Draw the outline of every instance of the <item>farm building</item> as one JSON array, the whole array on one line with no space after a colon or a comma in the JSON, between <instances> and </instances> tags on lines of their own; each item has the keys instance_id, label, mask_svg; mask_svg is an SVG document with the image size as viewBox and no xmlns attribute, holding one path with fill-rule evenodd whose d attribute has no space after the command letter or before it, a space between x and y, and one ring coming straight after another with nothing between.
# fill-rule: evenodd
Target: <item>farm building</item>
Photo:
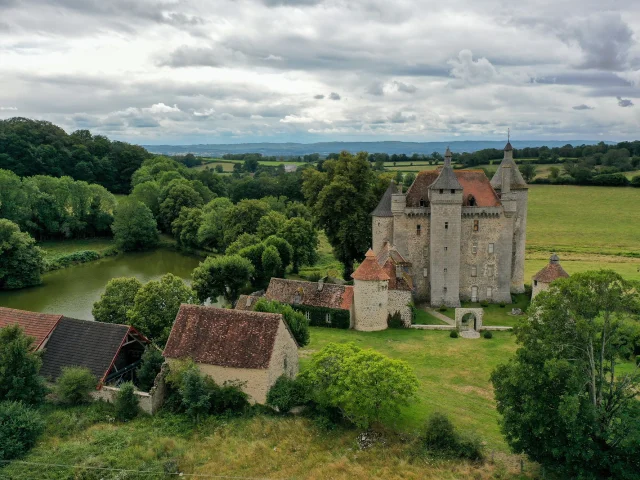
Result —
<instances>
[{"instance_id":1,"label":"farm building","mask_svg":"<svg viewBox=\"0 0 640 480\"><path fill-rule=\"evenodd\" d=\"M541 292L549 289L551 283L558 278L568 278L569 275L560 264L559 258L557 254L553 253L550 258L549 264L548 264L541 270L532 277L532 299L536 297Z\"/></svg>"},{"instance_id":2,"label":"farm building","mask_svg":"<svg viewBox=\"0 0 640 480\"><path fill-rule=\"evenodd\" d=\"M26 335L33 338L36 350L41 350L46 344L56 326L62 317L62 315L39 313L20 310L10 308L0 307L0 328L14 325L18 325L22 328Z\"/></svg>"},{"instance_id":3,"label":"farm building","mask_svg":"<svg viewBox=\"0 0 640 480\"><path fill-rule=\"evenodd\" d=\"M293 378L298 372L298 346L291 332L280 314L275 314L182 304L178 313L163 354L169 362L190 359L196 364L202 373L209 376L219 385L229 382L239 382L244 392L248 394L251 402L264 403L269 390L280 376L285 375Z\"/></svg>"}]
</instances>

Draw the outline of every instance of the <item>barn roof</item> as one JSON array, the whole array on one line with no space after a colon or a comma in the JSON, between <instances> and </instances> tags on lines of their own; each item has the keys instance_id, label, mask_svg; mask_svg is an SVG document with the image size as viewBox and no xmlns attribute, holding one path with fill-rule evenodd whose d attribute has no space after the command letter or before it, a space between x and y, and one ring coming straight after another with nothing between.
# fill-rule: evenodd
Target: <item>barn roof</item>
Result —
<instances>
[{"instance_id":1,"label":"barn roof","mask_svg":"<svg viewBox=\"0 0 640 480\"><path fill-rule=\"evenodd\" d=\"M57 379L63 367L72 366L87 367L100 382L106 377L123 344L127 342L127 336L130 330L135 330L126 325L114 324L63 317L57 325L45 347L42 362L41 375L53 381ZM148 341L143 336L139 336L144 340Z\"/></svg>"},{"instance_id":2,"label":"barn roof","mask_svg":"<svg viewBox=\"0 0 640 480\"><path fill-rule=\"evenodd\" d=\"M274 300L293 305L297 304L311 306L345 310L350 309L353 299L353 292L351 286L324 283L293 280L277 278L272 278L267 289L265 296L268 300Z\"/></svg>"},{"instance_id":3,"label":"barn roof","mask_svg":"<svg viewBox=\"0 0 640 480\"><path fill-rule=\"evenodd\" d=\"M38 350L44 342L50 335L62 317L62 315L49 314L25 311L10 308L0 307L0 328L18 324L24 331L26 335L35 338L34 345Z\"/></svg>"},{"instance_id":4,"label":"barn roof","mask_svg":"<svg viewBox=\"0 0 640 480\"><path fill-rule=\"evenodd\" d=\"M278 328L283 318L280 314L235 310L185 304L181 305L164 351L164 357L178 359L190 358L195 362L225 367L255 369L268 369L276 339Z\"/></svg>"},{"instance_id":5,"label":"barn roof","mask_svg":"<svg viewBox=\"0 0 640 480\"><path fill-rule=\"evenodd\" d=\"M482 170L456 170L452 171L463 190L463 197L466 202L471 194L474 198L478 207L493 207L502 205L488 178ZM428 191L437 179L439 175L439 170L430 170L420 172L407 193L406 206L412 208L417 208L421 206L420 201L428 202Z\"/></svg>"}]
</instances>

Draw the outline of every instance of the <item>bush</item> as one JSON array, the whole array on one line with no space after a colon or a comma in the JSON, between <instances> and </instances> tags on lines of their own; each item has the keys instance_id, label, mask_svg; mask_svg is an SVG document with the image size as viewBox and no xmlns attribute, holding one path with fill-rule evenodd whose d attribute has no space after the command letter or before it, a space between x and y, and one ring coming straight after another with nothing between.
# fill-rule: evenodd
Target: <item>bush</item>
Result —
<instances>
[{"instance_id":1,"label":"bush","mask_svg":"<svg viewBox=\"0 0 640 480\"><path fill-rule=\"evenodd\" d=\"M213 380L209 379L213 385L213 393L211 399L211 405L209 410L209 414L237 413L242 413L249 406L248 395L241 389L241 384L232 382L225 382L222 386L218 386Z\"/></svg>"},{"instance_id":2,"label":"bush","mask_svg":"<svg viewBox=\"0 0 640 480\"><path fill-rule=\"evenodd\" d=\"M489 302L485 300L484 300L480 302L480 306L484 308L488 307L489 306Z\"/></svg>"},{"instance_id":3,"label":"bush","mask_svg":"<svg viewBox=\"0 0 640 480\"><path fill-rule=\"evenodd\" d=\"M396 311L393 315L389 314L387 319L387 323L389 328L406 328L406 326L403 320L399 311Z\"/></svg>"},{"instance_id":4,"label":"bush","mask_svg":"<svg viewBox=\"0 0 640 480\"><path fill-rule=\"evenodd\" d=\"M456 431L453 425L447 416L438 412L434 412L428 419L422 439L424 447L430 452L450 457L462 458L477 461L484 459L483 447L480 440L475 437L468 437L459 435Z\"/></svg>"},{"instance_id":5,"label":"bush","mask_svg":"<svg viewBox=\"0 0 640 480\"><path fill-rule=\"evenodd\" d=\"M506 306L507 305L503 302L502 302L499 304L500 308L505 308Z\"/></svg>"},{"instance_id":6,"label":"bush","mask_svg":"<svg viewBox=\"0 0 640 480\"><path fill-rule=\"evenodd\" d=\"M483 337L486 339L492 339L493 337L492 332L490 331L486 331L483 333Z\"/></svg>"},{"instance_id":7,"label":"bush","mask_svg":"<svg viewBox=\"0 0 640 480\"><path fill-rule=\"evenodd\" d=\"M34 339L25 335L24 331L17 325L11 325L0 329L0 401L20 401L30 404L40 404L47 392L43 378L38 374L41 366L40 352L35 352Z\"/></svg>"},{"instance_id":8,"label":"bush","mask_svg":"<svg viewBox=\"0 0 640 480\"><path fill-rule=\"evenodd\" d=\"M636 175L638 176L634 176L631 181L630 184L632 187L640 188L640 175Z\"/></svg>"},{"instance_id":9,"label":"bush","mask_svg":"<svg viewBox=\"0 0 640 480\"><path fill-rule=\"evenodd\" d=\"M457 330L452 330L449 335L451 339L452 338L458 338L459 336L459 334Z\"/></svg>"},{"instance_id":10,"label":"bush","mask_svg":"<svg viewBox=\"0 0 640 480\"><path fill-rule=\"evenodd\" d=\"M96 378L87 367L70 366L72 367L63 367L61 375L57 379L54 391L58 399L63 403L75 405L87 403L91 400L90 393L96 388L97 382Z\"/></svg>"},{"instance_id":11,"label":"bush","mask_svg":"<svg viewBox=\"0 0 640 480\"><path fill-rule=\"evenodd\" d=\"M0 460L4 461L16 458L27 452L35 443L39 435L43 432L45 425L39 413L20 402L2 402L0 405Z\"/></svg>"},{"instance_id":12,"label":"bush","mask_svg":"<svg viewBox=\"0 0 640 480\"><path fill-rule=\"evenodd\" d=\"M594 185L603 186L625 186L629 185L629 181L624 174L620 173L614 173L610 174L595 175L590 182Z\"/></svg>"},{"instance_id":13,"label":"bush","mask_svg":"<svg viewBox=\"0 0 640 480\"><path fill-rule=\"evenodd\" d=\"M446 312L447 308L445 305L441 305L438 310L441 312Z\"/></svg>"},{"instance_id":14,"label":"bush","mask_svg":"<svg viewBox=\"0 0 640 480\"><path fill-rule=\"evenodd\" d=\"M135 393L133 383L128 382L121 385L119 391L116 396L115 403L115 414L117 419L124 422L128 421L134 418L138 415L139 411L138 399Z\"/></svg>"},{"instance_id":15,"label":"bush","mask_svg":"<svg viewBox=\"0 0 640 480\"><path fill-rule=\"evenodd\" d=\"M283 375L279 377L269 391L266 400L267 405L277 408L280 413L288 413L293 407L305 404L308 400L308 392L304 385L299 381Z\"/></svg>"},{"instance_id":16,"label":"bush","mask_svg":"<svg viewBox=\"0 0 640 480\"><path fill-rule=\"evenodd\" d=\"M154 384L155 379L161 369L162 365L164 362L164 358L161 351L150 345L143 354L141 359L141 363L139 367L136 371L137 387L146 392L150 391Z\"/></svg>"},{"instance_id":17,"label":"bush","mask_svg":"<svg viewBox=\"0 0 640 480\"><path fill-rule=\"evenodd\" d=\"M322 274L321 274L317 272L313 272L306 276L306 279L311 282L316 282L320 281L323 277Z\"/></svg>"}]
</instances>

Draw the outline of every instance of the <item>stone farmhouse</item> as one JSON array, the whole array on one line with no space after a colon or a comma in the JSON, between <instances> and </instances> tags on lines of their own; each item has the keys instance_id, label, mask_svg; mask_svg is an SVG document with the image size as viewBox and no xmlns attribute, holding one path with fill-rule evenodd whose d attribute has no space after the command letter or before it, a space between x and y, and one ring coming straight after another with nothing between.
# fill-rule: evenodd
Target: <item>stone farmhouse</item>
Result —
<instances>
[{"instance_id":1,"label":"stone farmhouse","mask_svg":"<svg viewBox=\"0 0 640 480\"><path fill-rule=\"evenodd\" d=\"M291 332L280 314L275 314L183 304L180 308L173 326L163 354L169 364L185 359L193 360L202 373L209 376L217 383L221 385L227 382L239 382L244 392L248 394L250 402L265 403L268 391L282 374L292 378L298 373L298 346Z\"/></svg>"},{"instance_id":2,"label":"stone farmhouse","mask_svg":"<svg viewBox=\"0 0 640 480\"><path fill-rule=\"evenodd\" d=\"M524 292L524 260L527 214L528 188L513 159L513 146L508 142L504 149L504 159L490 181L482 170L454 170L451 163L452 153L447 148L443 169L420 172L406 194L392 183L372 213L373 252L381 252L385 247L394 250L407 261L402 267L411 279L413 298L416 302L428 302L433 306L459 307L461 301L511 303L511 294Z\"/></svg>"},{"instance_id":3,"label":"stone farmhouse","mask_svg":"<svg viewBox=\"0 0 640 480\"><path fill-rule=\"evenodd\" d=\"M22 328L27 336L33 337L36 351L42 351L42 365L40 373L47 381L55 382L60 375L64 367L74 366L87 367L98 380L98 389L110 384L115 384L122 380L130 380L142 356L150 341L131 326L112 324L69 318L64 316L31 312L0 307L0 328L18 324Z\"/></svg>"},{"instance_id":4,"label":"stone farmhouse","mask_svg":"<svg viewBox=\"0 0 640 480\"><path fill-rule=\"evenodd\" d=\"M568 278L569 275L560 264L559 258L557 254L553 253L550 258L549 264L546 266L532 277L532 299L536 297L540 293L549 289L551 283L559 278Z\"/></svg>"}]
</instances>

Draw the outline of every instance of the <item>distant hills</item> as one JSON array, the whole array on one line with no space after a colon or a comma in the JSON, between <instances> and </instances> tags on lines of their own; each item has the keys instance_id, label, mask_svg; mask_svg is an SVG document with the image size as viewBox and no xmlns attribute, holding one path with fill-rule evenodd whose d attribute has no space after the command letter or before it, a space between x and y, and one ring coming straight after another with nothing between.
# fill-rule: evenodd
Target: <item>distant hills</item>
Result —
<instances>
[{"instance_id":1,"label":"distant hills","mask_svg":"<svg viewBox=\"0 0 640 480\"><path fill-rule=\"evenodd\" d=\"M383 142L322 142L305 144L301 143L257 143L223 144L173 145L143 145L149 152L168 155L180 155L191 153L200 156L220 157L224 154L251 153L260 153L266 156L297 156L314 153L324 155L345 150L352 152L366 151L370 153L407 154L431 154L433 151L443 153L448 145L453 152L461 153L466 152L470 153L488 148L502 149L506 142L502 141L462 141L440 142L417 142L385 141ZM593 140L563 140L559 141L549 140L527 140L519 141L512 141L514 148L537 147L543 146L554 147L560 147L567 144L576 145L591 145L601 142Z\"/></svg>"}]
</instances>

